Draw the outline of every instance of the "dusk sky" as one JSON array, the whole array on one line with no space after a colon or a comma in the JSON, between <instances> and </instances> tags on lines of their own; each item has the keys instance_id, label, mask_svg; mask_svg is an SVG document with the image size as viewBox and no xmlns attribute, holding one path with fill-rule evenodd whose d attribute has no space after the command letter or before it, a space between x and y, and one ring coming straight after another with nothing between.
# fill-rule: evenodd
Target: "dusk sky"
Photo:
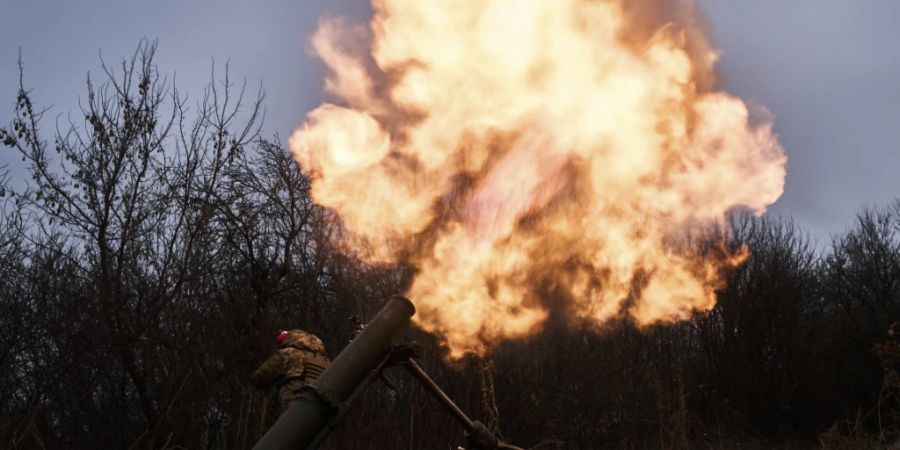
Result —
<instances>
[{"instance_id":1,"label":"dusk sky","mask_svg":"<svg viewBox=\"0 0 900 450\"><path fill-rule=\"evenodd\" d=\"M821 243L847 227L855 212L864 204L885 205L900 195L900 20L900 2L893 0L848 1L844 0L741 1L703 0L700 5L710 26L714 45L722 51L719 67L724 90L769 109L776 118L776 130L790 158L785 195L770 209L772 214L791 215ZM10 0L3 5L5 19L0 31L0 124L9 124L14 105L18 73L15 62L20 47L25 67L25 82L40 105L53 105L43 129L49 139L54 117L76 111L79 97L84 98L84 81L89 70L99 78L99 55L112 65L132 54L141 38L158 39L158 67L162 74L174 74L179 89L197 99L208 80L213 59L219 71L228 60L233 78L245 78L252 89L262 84L267 94L265 134L286 137L302 122L306 113L321 101L323 66L309 53L307 41L322 14L348 16L357 21L365 21L369 10L364 1L295 1L139 2L104 0ZM0 166L7 164L12 175L24 173L20 162L7 148L0 152Z\"/></svg>"}]
</instances>

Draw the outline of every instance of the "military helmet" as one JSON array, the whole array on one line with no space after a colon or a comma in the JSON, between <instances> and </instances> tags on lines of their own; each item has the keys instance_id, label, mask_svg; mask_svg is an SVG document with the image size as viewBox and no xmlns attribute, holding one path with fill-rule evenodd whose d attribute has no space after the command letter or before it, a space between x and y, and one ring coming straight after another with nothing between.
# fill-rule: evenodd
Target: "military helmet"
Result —
<instances>
[{"instance_id":1,"label":"military helmet","mask_svg":"<svg viewBox=\"0 0 900 450\"><path fill-rule=\"evenodd\" d=\"M278 340L281 347L293 347L321 353L325 352L325 347L321 340L316 335L297 329L294 329L285 331L283 329L279 334Z\"/></svg>"}]
</instances>

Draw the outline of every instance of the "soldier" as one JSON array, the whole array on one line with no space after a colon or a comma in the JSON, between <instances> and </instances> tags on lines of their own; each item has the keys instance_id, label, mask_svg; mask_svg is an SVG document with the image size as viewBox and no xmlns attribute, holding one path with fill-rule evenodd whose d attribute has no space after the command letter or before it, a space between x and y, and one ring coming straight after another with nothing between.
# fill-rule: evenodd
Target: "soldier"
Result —
<instances>
[{"instance_id":1,"label":"soldier","mask_svg":"<svg viewBox=\"0 0 900 450\"><path fill-rule=\"evenodd\" d=\"M281 347L251 375L251 382L257 387L263 389L267 388L274 384L278 387L278 397L281 410L279 414L284 414L296 400L297 395L302 387L316 379L331 363L325 353L325 348L318 336L297 329L286 331L280 331L277 340Z\"/></svg>"}]
</instances>

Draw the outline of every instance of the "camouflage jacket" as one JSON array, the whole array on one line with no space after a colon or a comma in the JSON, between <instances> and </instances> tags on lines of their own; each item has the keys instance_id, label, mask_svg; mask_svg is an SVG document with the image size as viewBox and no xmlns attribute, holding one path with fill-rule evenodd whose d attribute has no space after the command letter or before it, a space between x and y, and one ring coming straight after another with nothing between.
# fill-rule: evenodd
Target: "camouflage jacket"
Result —
<instances>
[{"instance_id":1,"label":"camouflage jacket","mask_svg":"<svg viewBox=\"0 0 900 450\"><path fill-rule=\"evenodd\" d=\"M302 381L303 385L314 380L330 363L325 353L325 349L320 339L314 335L300 330L290 330L286 335L281 347L252 374L250 380L254 385L260 388L267 388L276 383L280 387L291 381Z\"/></svg>"}]
</instances>

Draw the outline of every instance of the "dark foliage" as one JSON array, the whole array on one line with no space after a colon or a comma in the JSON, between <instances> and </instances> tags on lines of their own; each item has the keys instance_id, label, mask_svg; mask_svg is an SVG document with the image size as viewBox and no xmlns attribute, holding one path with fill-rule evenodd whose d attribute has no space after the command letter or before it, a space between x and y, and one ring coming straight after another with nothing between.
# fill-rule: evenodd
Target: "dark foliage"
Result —
<instances>
[{"instance_id":1,"label":"dark foliage","mask_svg":"<svg viewBox=\"0 0 900 450\"><path fill-rule=\"evenodd\" d=\"M0 172L3 213L0 222L0 448L249 448L274 420L273 395L253 390L247 376L273 349L276 329L299 327L319 334L333 357L354 333L353 317L369 318L389 295L401 290L409 274L402 268L372 268L344 256L330 244L341 229L331 214L311 203L308 180L279 141L259 137L263 94L250 97L227 77L212 81L199 100L191 103L155 70L153 44L145 43L118 67L103 66L104 81L88 80L86 100L76 120L58 126L49 141L41 127L47 126L29 91L20 86L12 124L0 129L0 141L24 158L32 179L27 189L14 192ZM867 448L888 446L896 437L900 388L895 366L900 355L896 324L900 315L900 203L889 209L864 209L851 229L833 239L830 249L819 254L792 221L735 216L729 245L749 244L750 259L731 274L714 310L685 323L640 330L628 323L612 323L600 330L576 325L552 326L529 340L504 344L488 356L447 364L434 338L411 329L404 338L421 342L427 352L421 363L465 410L514 443L551 448ZM329 448L453 448L462 443L461 430L406 374L396 372L394 392L378 384L368 392L329 442Z\"/></svg>"}]
</instances>

